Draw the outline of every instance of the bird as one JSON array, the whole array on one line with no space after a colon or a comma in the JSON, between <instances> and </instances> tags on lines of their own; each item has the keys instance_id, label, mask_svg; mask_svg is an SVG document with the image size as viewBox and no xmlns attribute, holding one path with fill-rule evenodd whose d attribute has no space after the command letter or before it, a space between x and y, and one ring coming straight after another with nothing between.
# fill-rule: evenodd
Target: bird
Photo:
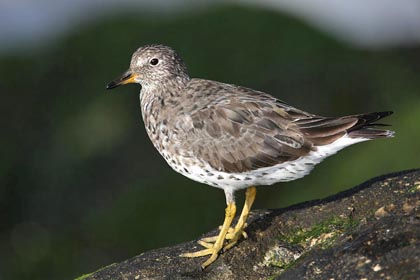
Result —
<instances>
[{"instance_id":1,"label":"bird","mask_svg":"<svg viewBox=\"0 0 420 280\"><path fill-rule=\"evenodd\" d=\"M200 265L203 269L213 263L221 253L231 248L243 237L247 236L245 229L250 211L256 196L256 186L267 185L299 179L310 173L314 166L327 157L350 145L369 140L393 137L395 132L381 128L386 125L376 121L392 114L392 110L336 117L324 117L298 109L266 93L245 87L209 80L190 77L185 63L178 53L168 45L152 44L138 48L133 54L128 70L107 84L106 88L111 89L130 83L136 83L142 85L139 96L142 117L148 135L154 146L173 170L193 180L223 190L226 200L225 218L217 236L203 238L197 242L204 248L198 251L182 253L182 257L209 257ZM235 192L245 189L245 200L243 208L235 225L233 221L236 214Z\"/></svg>"}]
</instances>

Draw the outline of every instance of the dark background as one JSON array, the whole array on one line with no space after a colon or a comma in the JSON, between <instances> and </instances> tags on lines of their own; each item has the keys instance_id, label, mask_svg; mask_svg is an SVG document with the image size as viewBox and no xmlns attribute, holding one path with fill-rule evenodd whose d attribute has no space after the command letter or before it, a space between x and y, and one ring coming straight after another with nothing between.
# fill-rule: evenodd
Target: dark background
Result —
<instances>
[{"instance_id":1,"label":"dark background","mask_svg":"<svg viewBox=\"0 0 420 280\"><path fill-rule=\"evenodd\" d=\"M356 48L341 42L289 16L268 10L235 6L221 6L159 19L138 17L133 11L109 17L72 29L53 42L35 51L7 54L0 54L1 129L0 188L0 279L70 279L151 249L171 245L196 238L222 222L226 200L222 191L189 180L171 170L153 147L145 132L140 114L137 85L126 86L113 91L105 91L105 85L128 67L132 52L143 44L162 43L174 47L186 61L191 76L238 84L267 92L295 106L320 115L334 116L372 111L394 110L395 114L387 119L397 133L395 138L355 145L324 161L309 176L297 181L259 188L255 208L277 208L312 199L321 198L352 187L372 177L394 171L419 167L420 143L419 121L420 115L420 50L418 46L375 49ZM242 192L237 198L240 209L243 196Z\"/></svg>"}]
</instances>

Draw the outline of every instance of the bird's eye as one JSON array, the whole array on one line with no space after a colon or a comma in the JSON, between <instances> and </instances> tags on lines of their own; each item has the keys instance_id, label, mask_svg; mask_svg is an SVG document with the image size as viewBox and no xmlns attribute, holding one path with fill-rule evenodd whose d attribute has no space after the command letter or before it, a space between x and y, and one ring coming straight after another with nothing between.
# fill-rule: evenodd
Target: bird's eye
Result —
<instances>
[{"instance_id":1,"label":"bird's eye","mask_svg":"<svg viewBox=\"0 0 420 280\"><path fill-rule=\"evenodd\" d=\"M150 64L153 65L157 65L159 61L157 58L153 58L150 60Z\"/></svg>"}]
</instances>

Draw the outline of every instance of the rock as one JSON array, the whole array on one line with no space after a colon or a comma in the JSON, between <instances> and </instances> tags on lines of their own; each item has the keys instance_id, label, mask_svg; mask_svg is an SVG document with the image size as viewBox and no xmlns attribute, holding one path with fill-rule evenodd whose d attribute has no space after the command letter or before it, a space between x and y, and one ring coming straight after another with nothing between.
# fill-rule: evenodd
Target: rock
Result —
<instances>
[{"instance_id":1,"label":"rock","mask_svg":"<svg viewBox=\"0 0 420 280\"><path fill-rule=\"evenodd\" d=\"M307 202L281 209L262 211L253 211L247 228L248 238L238 243L235 247L219 256L218 260L203 271L199 266L206 258L191 259L178 257L182 253L201 249L196 240L169 247L149 251L117 264L113 264L91 274L80 277L78 279L100 280L113 279L291 279L416 279L420 273L420 170L411 170L377 177L354 188L325 199ZM205 234L206 236L215 235L217 230Z\"/></svg>"}]
</instances>

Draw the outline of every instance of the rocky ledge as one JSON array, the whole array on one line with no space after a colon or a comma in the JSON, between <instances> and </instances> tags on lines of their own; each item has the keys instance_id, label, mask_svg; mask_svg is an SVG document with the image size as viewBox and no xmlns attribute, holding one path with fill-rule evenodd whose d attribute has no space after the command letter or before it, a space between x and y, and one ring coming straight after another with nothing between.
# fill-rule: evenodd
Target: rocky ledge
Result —
<instances>
[{"instance_id":1,"label":"rocky ledge","mask_svg":"<svg viewBox=\"0 0 420 280\"><path fill-rule=\"evenodd\" d=\"M238 243L235 247L221 255L216 262L203 271L199 266L206 258L189 259L178 257L183 252L199 250L196 240L169 247L149 251L117 264L112 264L93 273L79 277L78 280L85 279L93 280L120 279L259 279L419 279L420 271L420 170L410 170L377 177L351 189L328 198L299 204L283 209L260 211L253 211L247 228L248 238ZM214 230L204 236L214 235L218 232Z\"/></svg>"}]
</instances>

